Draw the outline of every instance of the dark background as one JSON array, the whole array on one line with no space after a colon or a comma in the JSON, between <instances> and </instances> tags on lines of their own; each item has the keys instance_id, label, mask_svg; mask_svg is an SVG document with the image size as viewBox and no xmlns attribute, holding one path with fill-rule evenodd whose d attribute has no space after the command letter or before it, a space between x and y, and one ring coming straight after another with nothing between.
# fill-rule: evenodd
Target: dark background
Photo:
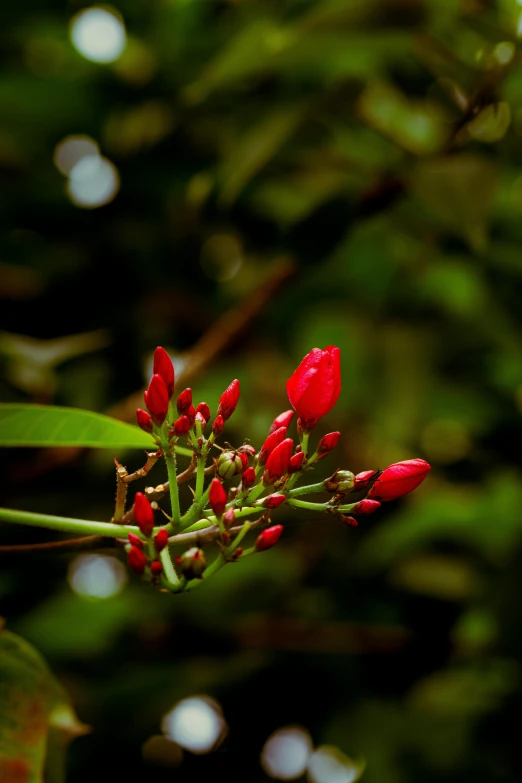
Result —
<instances>
[{"instance_id":1,"label":"dark background","mask_svg":"<svg viewBox=\"0 0 522 783\"><path fill-rule=\"evenodd\" d=\"M84 59L70 41L69 25L82 3L27 0L2 6L0 97L2 399L82 407L131 419L148 376L151 353L159 343L172 352L180 379L215 410L220 393L235 376L242 380L242 399L226 433L236 446L247 436L259 446L274 416L286 408L285 380L312 346L341 347L343 390L336 408L317 426L317 436L339 428L344 438L316 475L328 476L337 466L359 471L418 456L430 461L434 469L420 489L350 529L333 518L281 509L273 519L286 525L277 548L225 569L190 596L156 594L134 576L116 596L96 601L75 594L66 578L74 554L0 554L0 598L7 627L37 646L72 697L78 716L94 730L70 745L68 782L149 779L190 781L225 775L229 781L267 781L258 757L270 733L295 723L308 729L315 746L331 745L350 758L366 760L366 783L513 782L520 779L522 524L520 467L522 352L520 315L522 214L522 69L518 35L522 9L514 1L444 0L228 0L122 0L113 6L125 23L128 43L120 59L104 65ZM12 450L3 453L3 506L95 519L110 518L114 493L112 453ZM230 732L215 753L152 761L141 749L151 736L161 734L161 718L180 698L204 694L220 702ZM90 209L74 204L52 157L63 138L88 135L118 171L121 188L107 204ZM52 533L1 525L3 545L53 540ZM141 465L141 454L117 454L131 470ZM157 465L152 484L164 479Z\"/></svg>"}]
</instances>

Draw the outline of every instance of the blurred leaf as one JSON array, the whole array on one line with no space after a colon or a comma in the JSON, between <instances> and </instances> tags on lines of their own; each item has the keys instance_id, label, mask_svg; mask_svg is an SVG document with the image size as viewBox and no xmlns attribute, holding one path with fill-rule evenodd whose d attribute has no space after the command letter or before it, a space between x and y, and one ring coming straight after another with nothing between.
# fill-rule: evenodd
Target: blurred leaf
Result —
<instances>
[{"instance_id":1,"label":"blurred leaf","mask_svg":"<svg viewBox=\"0 0 522 783\"><path fill-rule=\"evenodd\" d=\"M0 446L16 446L32 447L51 446L76 446L111 449L132 447L154 449L152 437L137 427L97 413L72 408L12 403L0 403Z\"/></svg>"},{"instance_id":2,"label":"blurred leaf","mask_svg":"<svg viewBox=\"0 0 522 783\"><path fill-rule=\"evenodd\" d=\"M506 133L511 121L511 112L510 105L505 101L486 106L466 127L470 136L478 141L487 142L494 142L500 140Z\"/></svg>"},{"instance_id":3,"label":"blurred leaf","mask_svg":"<svg viewBox=\"0 0 522 783\"><path fill-rule=\"evenodd\" d=\"M44 763L48 752L48 735L52 727L61 731L55 739L62 746L75 737L87 732L88 728L79 722L66 694L53 676L40 654L21 638L7 631L0 631L0 780L4 783L42 783ZM62 760L57 757L55 763L61 765ZM55 780L59 779L57 770Z\"/></svg>"},{"instance_id":4,"label":"blurred leaf","mask_svg":"<svg viewBox=\"0 0 522 783\"><path fill-rule=\"evenodd\" d=\"M231 153L224 167L223 182L221 193L221 200L226 204L232 203L247 184L270 160L282 145L294 132L303 119L305 108L300 104L277 108L247 132Z\"/></svg>"},{"instance_id":5,"label":"blurred leaf","mask_svg":"<svg viewBox=\"0 0 522 783\"><path fill-rule=\"evenodd\" d=\"M460 155L418 162L411 177L411 184L413 191L424 205L447 227L463 237L474 251L481 253L486 249L490 215L498 180L498 170L496 165L488 159L470 155Z\"/></svg>"},{"instance_id":6,"label":"blurred leaf","mask_svg":"<svg viewBox=\"0 0 522 783\"><path fill-rule=\"evenodd\" d=\"M476 570L462 558L443 556L432 554L420 555L401 561L393 567L389 578L391 583L397 587L417 593L428 595L447 600L461 601L477 594L479 586L478 576Z\"/></svg>"}]
</instances>

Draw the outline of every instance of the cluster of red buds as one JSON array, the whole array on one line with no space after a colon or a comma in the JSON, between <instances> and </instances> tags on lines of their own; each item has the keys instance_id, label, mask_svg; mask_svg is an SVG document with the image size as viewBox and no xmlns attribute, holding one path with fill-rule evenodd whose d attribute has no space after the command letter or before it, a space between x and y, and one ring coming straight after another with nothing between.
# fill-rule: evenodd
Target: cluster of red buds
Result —
<instances>
[{"instance_id":1,"label":"cluster of red buds","mask_svg":"<svg viewBox=\"0 0 522 783\"><path fill-rule=\"evenodd\" d=\"M330 477L319 482L298 486L299 480L338 445L340 432L330 432L321 438L313 451L309 450L309 440L315 426L335 405L341 392L340 349L330 345L324 349L314 348L304 358L287 382L287 394L292 407L275 418L260 449L245 441L238 447L220 447L216 442L240 401L240 382L235 379L222 394L214 418L206 401L193 406L191 388L184 389L174 402L175 377L173 365L166 351L159 346L154 353L153 374L144 396L146 410L138 409L136 415L139 426L152 436L157 448L155 460L162 455L166 460L168 483L136 493L132 513L137 530L128 534L127 552L130 568L164 589L176 592L191 589L227 563L275 546L283 531L283 525L271 523L271 513L281 505L331 513L350 526L358 525L358 518L374 513L384 503L413 491L423 481L431 467L421 458L394 463L383 470L366 470L355 475L350 470L336 470ZM184 513L180 507L179 484L195 479L192 503ZM162 509L163 525L156 525L154 510L167 490L170 496L170 513ZM217 555L208 566L204 546L213 540L219 546ZM250 548L240 546L251 529L263 528ZM181 474L177 471L177 459L182 454L191 460ZM321 492L327 499L315 503L302 497ZM297 443L288 433L296 413ZM189 547L172 559L171 549ZM207 437L204 432L213 418Z\"/></svg>"}]
</instances>

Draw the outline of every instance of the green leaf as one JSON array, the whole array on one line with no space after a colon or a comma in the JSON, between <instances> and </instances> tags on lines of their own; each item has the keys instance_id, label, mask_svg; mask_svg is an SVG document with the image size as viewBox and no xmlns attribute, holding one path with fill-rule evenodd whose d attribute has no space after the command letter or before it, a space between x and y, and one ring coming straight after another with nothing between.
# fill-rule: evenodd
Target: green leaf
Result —
<instances>
[{"instance_id":1,"label":"green leaf","mask_svg":"<svg viewBox=\"0 0 522 783\"><path fill-rule=\"evenodd\" d=\"M63 748L71 738L88 732L88 728L79 722L65 692L53 676L40 654L21 638L3 630L0 634L0 781L15 781L22 783L42 783L44 763L48 753L48 740L51 729L56 746ZM62 762L60 755L53 752L52 757L60 767ZM58 780L59 769L48 771Z\"/></svg>"},{"instance_id":2,"label":"green leaf","mask_svg":"<svg viewBox=\"0 0 522 783\"><path fill-rule=\"evenodd\" d=\"M73 408L25 404L6 404L0 404L0 446L38 447L63 446L119 449L128 448L155 448L152 437L137 427L97 413Z\"/></svg>"}]
</instances>

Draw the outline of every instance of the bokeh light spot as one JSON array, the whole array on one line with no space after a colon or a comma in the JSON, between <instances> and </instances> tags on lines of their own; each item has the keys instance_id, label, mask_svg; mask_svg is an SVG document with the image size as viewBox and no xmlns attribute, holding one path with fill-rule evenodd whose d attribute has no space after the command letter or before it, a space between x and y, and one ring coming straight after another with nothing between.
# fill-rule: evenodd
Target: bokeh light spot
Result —
<instances>
[{"instance_id":1,"label":"bokeh light spot","mask_svg":"<svg viewBox=\"0 0 522 783\"><path fill-rule=\"evenodd\" d=\"M125 49L126 41L126 33L122 19L114 12L105 8L93 7L80 12L72 18L70 28L71 39L75 47L86 59L99 63L108 63L116 61Z\"/></svg>"},{"instance_id":2,"label":"bokeh light spot","mask_svg":"<svg viewBox=\"0 0 522 783\"><path fill-rule=\"evenodd\" d=\"M163 718L161 728L165 735L183 748L197 754L208 753L220 744L227 732L227 725L225 721L219 704L206 696L196 696L182 700L169 712Z\"/></svg>"},{"instance_id":3,"label":"bokeh light spot","mask_svg":"<svg viewBox=\"0 0 522 783\"><path fill-rule=\"evenodd\" d=\"M120 181L117 169L108 159L95 155L89 155L80 159L73 167L70 172L67 190L72 201L78 206L85 208L94 208L102 206L112 201L119 189Z\"/></svg>"},{"instance_id":4,"label":"bokeh light spot","mask_svg":"<svg viewBox=\"0 0 522 783\"><path fill-rule=\"evenodd\" d=\"M87 598L104 599L109 598L119 593L127 583L127 571L120 561L111 556L94 554L84 554L76 557L69 566L68 579L70 586L77 594Z\"/></svg>"},{"instance_id":5,"label":"bokeh light spot","mask_svg":"<svg viewBox=\"0 0 522 783\"><path fill-rule=\"evenodd\" d=\"M355 783L362 773L364 766L353 762L336 748L332 746L319 746L310 757L308 764L308 780L312 783Z\"/></svg>"},{"instance_id":6,"label":"bokeh light spot","mask_svg":"<svg viewBox=\"0 0 522 783\"><path fill-rule=\"evenodd\" d=\"M57 169L67 177L75 165L83 158L89 156L99 156L99 147L95 140L86 135L69 135L62 139L56 146L53 155L53 161Z\"/></svg>"},{"instance_id":7,"label":"bokeh light spot","mask_svg":"<svg viewBox=\"0 0 522 783\"><path fill-rule=\"evenodd\" d=\"M261 763L263 768L271 777L281 780L292 780L303 775L306 770L307 763L313 748L310 736L304 728L297 726L291 726L279 729L268 738L261 752Z\"/></svg>"}]
</instances>

